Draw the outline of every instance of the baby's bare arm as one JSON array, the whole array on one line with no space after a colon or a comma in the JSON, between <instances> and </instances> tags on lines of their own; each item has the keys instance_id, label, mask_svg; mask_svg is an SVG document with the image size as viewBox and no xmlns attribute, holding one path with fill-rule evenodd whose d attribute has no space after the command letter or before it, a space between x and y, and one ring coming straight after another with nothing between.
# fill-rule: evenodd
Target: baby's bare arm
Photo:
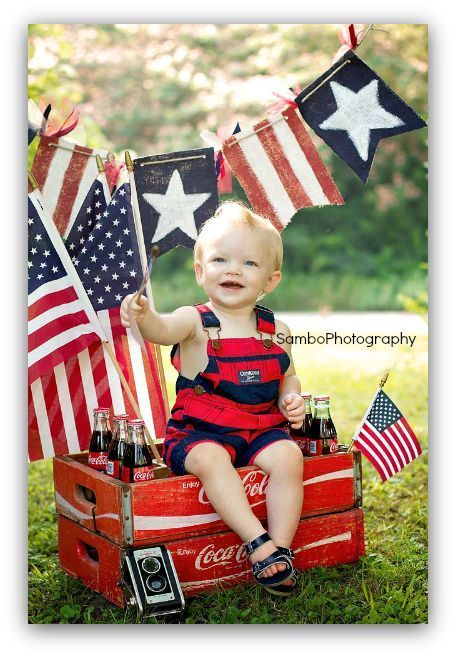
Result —
<instances>
[{"instance_id":1,"label":"baby's bare arm","mask_svg":"<svg viewBox=\"0 0 456 656\"><path fill-rule=\"evenodd\" d=\"M292 357L290 344L284 343L283 347L289 356L290 360L290 364L279 389L278 404L281 411L288 420L293 428L301 428L305 415L305 406L304 401L301 396L301 386L300 381L296 374ZM290 336L291 333L288 326L282 322L277 320L277 332L282 332L285 337Z\"/></svg>"},{"instance_id":2,"label":"baby's bare arm","mask_svg":"<svg viewBox=\"0 0 456 656\"><path fill-rule=\"evenodd\" d=\"M143 296L137 301L134 295L129 295L122 300L121 311L121 318L122 324L126 327L130 327L130 314L136 321L143 338L156 344L165 345L170 345L178 343L190 338L195 332L197 315L194 308L189 306L180 307L170 314L166 314L162 315L152 309L147 298Z\"/></svg>"}]
</instances>

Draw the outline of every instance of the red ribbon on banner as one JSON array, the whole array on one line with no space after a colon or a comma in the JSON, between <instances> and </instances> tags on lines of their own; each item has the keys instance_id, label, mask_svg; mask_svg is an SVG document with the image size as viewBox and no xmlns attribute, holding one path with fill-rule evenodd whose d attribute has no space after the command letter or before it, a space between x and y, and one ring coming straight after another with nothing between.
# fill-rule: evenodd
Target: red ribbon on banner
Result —
<instances>
[{"instance_id":1,"label":"red ribbon on banner","mask_svg":"<svg viewBox=\"0 0 456 656\"><path fill-rule=\"evenodd\" d=\"M52 106L52 110L47 120L45 130L41 134L47 137L52 137L59 138L65 136L75 129L79 121L79 110L74 106L64 120L60 123L61 118L59 116L65 115L69 108L69 102L62 103L56 117L55 104L44 97L40 99L39 108L40 106L41 111L50 103Z\"/></svg>"},{"instance_id":2,"label":"red ribbon on banner","mask_svg":"<svg viewBox=\"0 0 456 656\"><path fill-rule=\"evenodd\" d=\"M109 152L107 160L104 163L104 168L106 177L110 191L113 192L117 185L121 171L125 168L125 164L122 162L115 159L115 155Z\"/></svg>"},{"instance_id":3,"label":"red ribbon on banner","mask_svg":"<svg viewBox=\"0 0 456 656\"><path fill-rule=\"evenodd\" d=\"M364 24L343 24L339 30L338 35L339 40L342 45L341 46L334 57L333 63L340 58L343 54L349 50L354 50L358 47L365 32Z\"/></svg>"},{"instance_id":4,"label":"red ribbon on banner","mask_svg":"<svg viewBox=\"0 0 456 656\"><path fill-rule=\"evenodd\" d=\"M286 96L280 93L276 92L272 92L272 95L276 97L278 100L269 102L265 113L269 114L281 113L290 107L297 108L298 106L294 99L302 90L298 84L295 88L289 88L290 95Z\"/></svg>"}]
</instances>

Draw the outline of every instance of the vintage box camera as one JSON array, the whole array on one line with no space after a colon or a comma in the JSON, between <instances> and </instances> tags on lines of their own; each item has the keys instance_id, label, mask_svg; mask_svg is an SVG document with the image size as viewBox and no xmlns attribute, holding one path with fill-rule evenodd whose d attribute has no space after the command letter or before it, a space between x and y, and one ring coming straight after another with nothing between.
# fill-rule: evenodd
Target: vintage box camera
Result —
<instances>
[{"instance_id":1,"label":"vintage box camera","mask_svg":"<svg viewBox=\"0 0 456 656\"><path fill-rule=\"evenodd\" d=\"M133 596L130 603L136 605L141 616L169 616L173 614L180 615L185 605L184 598L178 579L172 558L170 553L164 545L155 545L155 546L129 551L126 556L123 565L123 574L124 582Z\"/></svg>"}]
</instances>

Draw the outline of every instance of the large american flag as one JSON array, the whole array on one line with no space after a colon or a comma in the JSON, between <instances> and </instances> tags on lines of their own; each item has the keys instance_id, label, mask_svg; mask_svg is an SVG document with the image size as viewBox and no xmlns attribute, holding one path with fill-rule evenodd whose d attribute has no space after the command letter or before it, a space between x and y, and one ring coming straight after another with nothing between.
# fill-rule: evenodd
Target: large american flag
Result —
<instances>
[{"instance_id":1,"label":"large american flag","mask_svg":"<svg viewBox=\"0 0 456 656\"><path fill-rule=\"evenodd\" d=\"M371 406L366 416L354 437L354 444L364 454L377 470L384 481L398 472L422 453L421 447L412 429L397 407L381 388L377 393Z\"/></svg>"},{"instance_id":2,"label":"large american flag","mask_svg":"<svg viewBox=\"0 0 456 656\"><path fill-rule=\"evenodd\" d=\"M305 128L302 120L296 109L290 108L283 112L265 119L250 129L239 132L223 142L222 151L237 178L243 187L255 211L259 214L271 220L279 231L283 229L298 210L305 207L335 204L339 205L345 203L329 172L323 163Z\"/></svg>"},{"instance_id":3,"label":"large american flag","mask_svg":"<svg viewBox=\"0 0 456 656\"><path fill-rule=\"evenodd\" d=\"M114 413L137 416L122 386L117 372L106 350L100 344L92 344L77 355L65 360L52 371L36 380L29 388L29 461L70 453L75 453L88 448L92 426L93 408L100 406L113 408ZM121 327L118 302L114 297L116 307L97 311L97 315L135 398L151 435L159 438L164 434L167 416L166 389L159 372L159 354L154 345L146 343L143 352L128 329ZM100 180L94 182L92 190L74 222L66 242L68 252L77 268L87 257L92 268L90 274L84 273L85 265L80 271L87 289L93 293L98 271L103 277L116 275L116 266L122 272L121 260L114 262L107 253L107 261L111 263L109 274L102 261L91 261L95 251L102 252L97 246L92 247L93 242L99 245L100 229L97 224L119 221L113 228L119 228L120 221L111 213L117 206L120 217L124 217L128 211L128 224L132 223L131 208L127 197L122 205L118 202L125 194L119 194L107 212L109 199L104 190L97 194ZM122 236L125 240L126 225L122 223ZM127 251L128 247L124 243L118 248ZM136 272L138 269L138 256L135 256ZM109 239L103 232L100 237ZM93 299L98 308L102 305ZM132 240L136 241L135 233Z\"/></svg>"},{"instance_id":4,"label":"large american flag","mask_svg":"<svg viewBox=\"0 0 456 656\"><path fill-rule=\"evenodd\" d=\"M94 342L99 342L105 338L97 317L84 290L52 220L47 217L41 200L39 190L35 190L28 196L28 367L30 383L50 371L57 365L83 350Z\"/></svg>"},{"instance_id":5,"label":"large american flag","mask_svg":"<svg viewBox=\"0 0 456 656\"><path fill-rule=\"evenodd\" d=\"M94 180L99 175L95 155L99 154L104 161L108 154L107 150L94 149L85 147L62 138L40 136L40 142L33 163L31 171L43 196L44 204L54 221L60 234L66 237L83 202Z\"/></svg>"}]
</instances>

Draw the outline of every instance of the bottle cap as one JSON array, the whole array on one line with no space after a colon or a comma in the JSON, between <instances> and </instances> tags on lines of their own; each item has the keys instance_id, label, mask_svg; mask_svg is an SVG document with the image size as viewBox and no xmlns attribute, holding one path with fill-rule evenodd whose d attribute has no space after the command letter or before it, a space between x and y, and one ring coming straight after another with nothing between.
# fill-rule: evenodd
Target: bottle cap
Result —
<instances>
[{"instance_id":1,"label":"bottle cap","mask_svg":"<svg viewBox=\"0 0 456 656\"><path fill-rule=\"evenodd\" d=\"M328 401L330 400L330 396L328 395L318 395L314 396L314 402L323 401Z\"/></svg>"},{"instance_id":2,"label":"bottle cap","mask_svg":"<svg viewBox=\"0 0 456 656\"><path fill-rule=\"evenodd\" d=\"M301 395L302 398L307 399L311 399L312 397L311 393L307 392L302 392Z\"/></svg>"},{"instance_id":3,"label":"bottle cap","mask_svg":"<svg viewBox=\"0 0 456 656\"><path fill-rule=\"evenodd\" d=\"M95 408L93 412L95 413L93 414L100 413L104 413L109 415L110 413L110 408L98 407L99 408Z\"/></svg>"},{"instance_id":4,"label":"bottle cap","mask_svg":"<svg viewBox=\"0 0 456 656\"><path fill-rule=\"evenodd\" d=\"M145 426L145 422L141 419L133 419L128 421L128 426L136 427Z\"/></svg>"},{"instance_id":5,"label":"bottle cap","mask_svg":"<svg viewBox=\"0 0 456 656\"><path fill-rule=\"evenodd\" d=\"M114 415L113 417L113 421L127 420L128 422L129 418L129 415L127 414L120 414L118 415Z\"/></svg>"}]
</instances>

